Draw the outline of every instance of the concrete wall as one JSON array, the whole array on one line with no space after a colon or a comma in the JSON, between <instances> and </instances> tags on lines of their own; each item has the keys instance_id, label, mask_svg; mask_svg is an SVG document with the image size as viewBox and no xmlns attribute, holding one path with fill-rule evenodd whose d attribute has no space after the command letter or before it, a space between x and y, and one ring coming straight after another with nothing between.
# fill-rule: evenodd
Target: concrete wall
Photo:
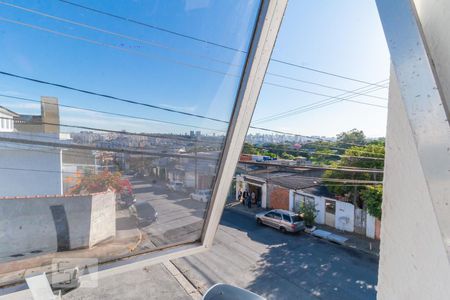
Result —
<instances>
[{"instance_id":1,"label":"concrete wall","mask_svg":"<svg viewBox=\"0 0 450 300\"><path fill-rule=\"evenodd\" d=\"M448 159L450 146L448 128L448 119L444 107L450 107L450 34L449 1L435 0L414 0L422 29L429 51L428 55L436 69L437 77L440 82L440 91L447 102L437 104L432 99L420 98L423 103L415 103L417 93L401 96L400 85L407 90L414 89L418 86L410 86L403 80L399 83L394 71L391 71L386 147L386 151L380 257L378 280L378 300L399 299L450 299L450 264L446 246L450 242L441 235L450 230L449 226L439 226L449 220ZM428 122L418 124L417 115L422 118L429 117L434 122L431 128ZM422 148L418 147L417 139L429 137L429 142ZM436 185L447 187L447 192L436 193ZM423 153L429 153L434 149L440 156L424 157ZM423 164L422 159L428 158L427 162L434 161L434 168ZM424 78L419 68L416 77ZM415 62L403 59L401 63L407 64ZM409 108L412 114L408 114L405 105ZM426 110L419 110L427 105ZM441 219L443 213L445 221ZM429 91L424 91L423 96Z\"/></svg>"},{"instance_id":2,"label":"concrete wall","mask_svg":"<svg viewBox=\"0 0 450 300\"><path fill-rule=\"evenodd\" d=\"M58 206L64 206L69 232L70 249L91 247L97 243L115 236L115 200L114 193L108 192L87 196L58 196L15 198L0 198L0 257L5 257L16 254L25 254L32 251L57 252L57 233L51 207Z\"/></svg>"},{"instance_id":3,"label":"concrete wall","mask_svg":"<svg viewBox=\"0 0 450 300\"><path fill-rule=\"evenodd\" d=\"M391 78L389 101L385 170L385 177L383 201L382 207L383 211L381 233L381 243L378 282L378 299L450 299L450 266L428 189L426 179L423 175L420 162L407 116L400 95L395 75L391 73Z\"/></svg>"}]
</instances>

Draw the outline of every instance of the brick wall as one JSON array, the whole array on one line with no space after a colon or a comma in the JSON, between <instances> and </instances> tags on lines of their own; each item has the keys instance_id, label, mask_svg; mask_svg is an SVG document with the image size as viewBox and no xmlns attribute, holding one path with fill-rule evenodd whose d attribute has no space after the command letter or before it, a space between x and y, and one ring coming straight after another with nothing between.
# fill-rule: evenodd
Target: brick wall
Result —
<instances>
[{"instance_id":1,"label":"brick wall","mask_svg":"<svg viewBox=\"0 0 450 300\"><path fill-rule=\"evenodd\" d=\"M282 187L277 186L273 187L270 193L270 208L275 209L282 209L289 210L289 189L284 188Z\"/></svg>"}]
</instances>

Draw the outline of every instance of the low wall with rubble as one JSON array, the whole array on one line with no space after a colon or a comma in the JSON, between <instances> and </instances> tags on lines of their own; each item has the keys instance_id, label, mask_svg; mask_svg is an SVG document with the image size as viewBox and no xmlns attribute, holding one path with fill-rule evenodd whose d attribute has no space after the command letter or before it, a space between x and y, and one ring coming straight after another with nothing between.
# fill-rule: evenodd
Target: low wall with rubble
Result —
<instances>
[{"instance_id":1,"label":"low wall with rubble","mask_svg":"<svg viewBox=\"0 0 450 300\"><path fill-rule=\"evenodd\" d=\"M115 195L112 191L82 196L44 196L8 198L0 198L0 258L12 257L42 252L52 252L91 247L98 243L115 237Z\"/></svg>"}]
</instances>

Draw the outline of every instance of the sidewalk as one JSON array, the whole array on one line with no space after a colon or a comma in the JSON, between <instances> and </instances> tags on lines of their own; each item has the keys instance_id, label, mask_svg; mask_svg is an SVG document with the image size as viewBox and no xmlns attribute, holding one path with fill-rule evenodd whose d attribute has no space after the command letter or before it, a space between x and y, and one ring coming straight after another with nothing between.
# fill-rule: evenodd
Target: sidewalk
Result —
<instances>
[{"instance_id":1,"label":"sidewalk","mask_svg":"<svg viewBox=\"0 0 450 300\"><path fill-rule=\"evenodd\" d=\"M341 245L367 253L372 255L379 256L379 249L380 241L373 239L354 233L342 231L332 227L322 224L315 224L317 229L331 233L337 236L340 236L346 239L344 243ZM237 201L233 201L226 204L225 209L227 209L240 214L251 217L260 212L266 211L265 209L253 206L251 209L248 208Z\"/></svg>"}]
</instances>

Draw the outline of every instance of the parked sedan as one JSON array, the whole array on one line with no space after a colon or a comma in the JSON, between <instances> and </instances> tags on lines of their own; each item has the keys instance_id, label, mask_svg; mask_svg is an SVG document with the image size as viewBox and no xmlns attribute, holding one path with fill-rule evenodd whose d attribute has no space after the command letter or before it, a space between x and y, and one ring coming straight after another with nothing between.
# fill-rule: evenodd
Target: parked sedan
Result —
<instances>
[{"instance_id":1,"label":"parked sedan","mask_svg":"<svg viewBox=\"0 0 450 300\"><path fill-rule=\"evenodd\" d=\"M129 207L130 215L135 218L139 227L146 226L150 225L151 224L156 221L158 213L156 211L153 207L153 206L146 202L140 202L135 204L134 204Z\"/></svg>"},{"instance_id":2,"label":"parked sedan","mask_svg":"<svg viewBox=\"0 0 450 300\"><path fill-rule=\"evenodd\" d=\"M287 232L297 232L305 229L304 223L302 219L299 215L289 211L277 209L266 212L260 213L255 216L257 224L263 224L277 229L284 233Z\"/></svg>"}]
</instances>

